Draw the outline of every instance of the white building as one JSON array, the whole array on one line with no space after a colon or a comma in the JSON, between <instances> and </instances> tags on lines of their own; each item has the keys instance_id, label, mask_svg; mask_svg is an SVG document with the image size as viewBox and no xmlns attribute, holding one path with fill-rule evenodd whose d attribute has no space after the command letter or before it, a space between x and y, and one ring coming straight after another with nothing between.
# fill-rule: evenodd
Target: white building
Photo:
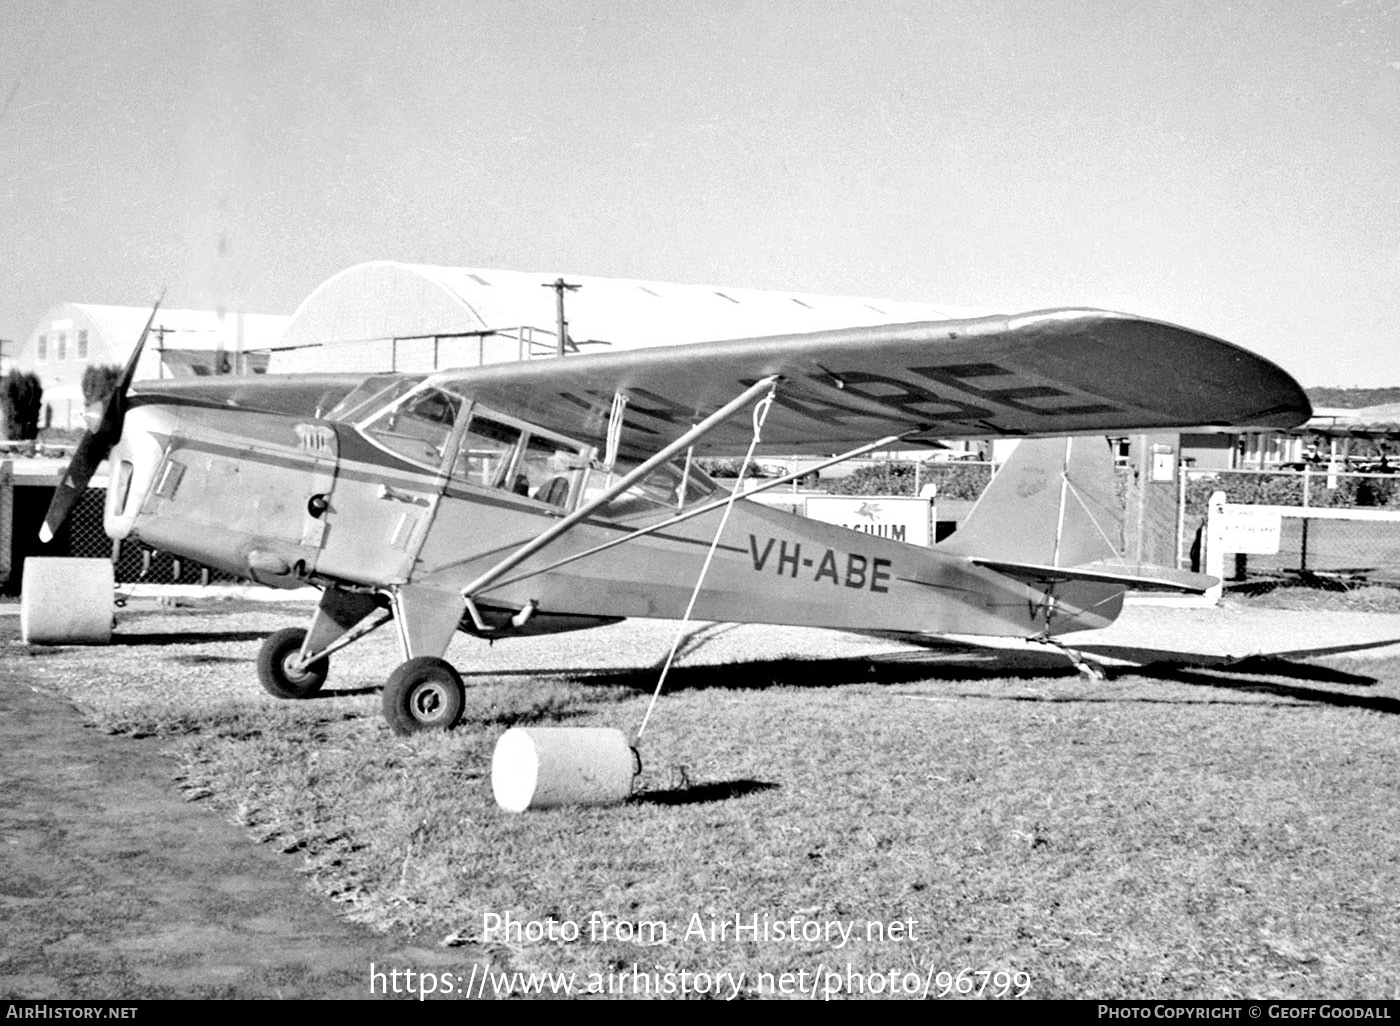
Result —
<instances>
[{"instance_id":1,"label":"white building","mask_svg":"<svg viewBox=\"0 0 1400 1026\"><path fill-rule=\"evenodd\" d=\"M45 413L41 423L59 427L81 427L84 408L81 379L87 366L124 366L150 315L150 308L69 303L61 303L50 309L7 362L8 367L37 374L42 384ZM278 342L290 319L283 315L220 313L213 310L159 310L136 374L137 379L231 372L254 373L266 370L268 349Z\"/></svg>"}]
</instances>

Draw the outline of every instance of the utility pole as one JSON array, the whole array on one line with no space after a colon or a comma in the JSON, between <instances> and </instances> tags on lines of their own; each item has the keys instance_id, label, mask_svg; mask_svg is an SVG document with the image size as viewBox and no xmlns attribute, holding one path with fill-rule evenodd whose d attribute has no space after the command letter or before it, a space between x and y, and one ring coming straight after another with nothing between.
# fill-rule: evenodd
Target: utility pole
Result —
<instances>
[{"instance_id":1,"label":"utility pole","mask_svg":"<svg viewBox=\"0 0 1400 1026\"><path fill-rule=\"evenodd\" d=\"M562 277L551 283L543 283L541 287L552 289L556 292L557 350L557 355L561 357L565 355L567 340L567 323L565 315L564 292L569 291L576 291L582 287L578 284L568 284Z\"/></svg>"},{"instance_id":2,"label":"utility pole","mask_svg":"<svg viewBox=\"0 0 1400 1026\"><path fill-rule=\"evenodd\" d=\"M158 366L157 371L157 377L163 379L165 370L164 357L165 348L164 344L165 340L165 335L168 329L163 325L158 325L153 327L151 333L156 335L157 339Z\"/></svg>"}]
</instances>

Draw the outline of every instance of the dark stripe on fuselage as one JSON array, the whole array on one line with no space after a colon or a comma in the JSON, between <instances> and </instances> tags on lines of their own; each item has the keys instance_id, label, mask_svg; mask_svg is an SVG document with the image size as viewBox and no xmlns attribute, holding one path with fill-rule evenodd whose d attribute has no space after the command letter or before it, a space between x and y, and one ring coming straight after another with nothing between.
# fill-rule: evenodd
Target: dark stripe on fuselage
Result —
<instances>
[{"instance_id":1,"label":"dark stripe on fuselage","mask_svg":"<svg viewBox=\"0 0 1400 1026\"><path fill-rule=\"evenodd\" d=\"M981 595L986 593L981 589L953 586L935 582L901 576L893 579L899 582L917 585L940 591L950 591Z\"/></svg>"},{"instance_id":2,"label":"dark stripe on fuselage","mask_svg":"<svg viewBox=\"0 0 1400 1026\"><path fill-rule=\"evenodd\" d=\"M274 418L281 420L298 420L309 425L324 425L335 430L340 456L400 473L431 478L439 477L436 471L405 460L369 442L353 426L336 422L320 420L309 414L302 416L294 412L261 409L225 403L195 396L173 395L132 395L131 407L144 405L194 408L247 417ZM227 434L238 434L233 430L226 430ZM198 434L185 437L198 438Z\"/></svg>"},{"instance_id":3,"label":"dark stripe on fuselage","mask_svg":"<svg viewBox=\"0 0 1400 1026\"><path fill-rule=\"evenodd\" d=\"M511 552L532 541L532 536L473 553L460 560L437 567L434 572L465 564L472 561ZM693 538L659 532L653 532L638 539L656 538L688 546L709 548L710 541L702 538ZM603 521L588 519L580 525L611 531L618 534L629 534L639 529L636 525L621 525ZM717 549L731 553L748 554L748 549L720 543ZM604 556L607 552L601 552L593 555ZM580 562L592 555L575 560ZM550 558L565 558L561 556Z\"/></svg>"}]
</instances>

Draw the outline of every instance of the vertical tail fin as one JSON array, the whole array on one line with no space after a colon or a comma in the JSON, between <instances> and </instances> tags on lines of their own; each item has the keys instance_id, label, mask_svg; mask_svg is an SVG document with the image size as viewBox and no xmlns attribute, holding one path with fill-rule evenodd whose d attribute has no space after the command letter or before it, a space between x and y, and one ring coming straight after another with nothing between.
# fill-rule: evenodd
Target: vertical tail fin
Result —
<instances>
[{"instance_id":1,"label":"vertical tail fin","mask_svg":"<svg viewBox=\"0 0 1400 1026\"><path fill-rule=\"evenodd\" d=\"M1067 567L1119 559L1122 543L1123 515L1113 471L1112 453L1105 438L1097 437L1022 440L983 493L962 526L938 547L951 553L1007 562Z\"/></svg>"}]
</instances>

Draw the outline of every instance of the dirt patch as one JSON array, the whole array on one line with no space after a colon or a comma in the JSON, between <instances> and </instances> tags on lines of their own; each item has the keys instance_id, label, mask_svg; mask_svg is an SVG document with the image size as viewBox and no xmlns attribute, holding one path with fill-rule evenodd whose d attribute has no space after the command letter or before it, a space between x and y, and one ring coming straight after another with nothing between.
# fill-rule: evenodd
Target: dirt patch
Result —
<instances>
[{"instance_id":1,"label":"dirt patch","mask_svg":"<svg viewBox=\"0 0 1400 1026\"><path fill-rule=\"evenodd\" d=\"M0 997L23 999L216 998L370 998L370 964L422 967L447 953L410 948L404 938L381 935L341 919L297 875L298 860L255 845L235 826L199 804L178 799L171 781L173 766L158 742L111 737L85 725L77 711L61 699L35 689L10 672L0 683L0 905ZM460 949L450 956L456 966L471 960Z\"/></svg>"}]
</instances>

